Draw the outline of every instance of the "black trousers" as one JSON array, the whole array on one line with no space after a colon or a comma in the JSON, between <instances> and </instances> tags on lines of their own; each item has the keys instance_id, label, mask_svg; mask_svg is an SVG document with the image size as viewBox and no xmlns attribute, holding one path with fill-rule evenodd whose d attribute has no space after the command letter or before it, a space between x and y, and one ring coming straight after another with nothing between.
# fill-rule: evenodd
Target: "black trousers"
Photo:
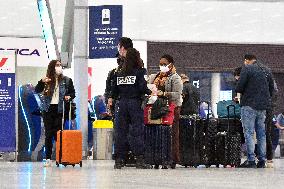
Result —
<instances>
[{"instance_id":1,"label":"black trousers","mask_svg":"<svg viewBox=\"0 0 284 189\"><path fill-rule=\"evenodd\" d=\"M176 106L174 110L174 119L172 127L172 157L173 163L180 163L180 148L179 143L180 145L179 138L179 123L181 107L180 106Z\"/></svg>"},{"instance_id":2,"label":"black trousers","mask_svg":"<svg viewBox=\"0 0 284 189\"><path fill-rule=\"evenodd\" d=\"M273 137L274 133L274 125L272 120L273 116L272 110L267 110L265 123L266 125L266 149L267 153L266 151L267 160L272 160L273 158L273 151L272 140L274 136Z\"/></svg>"},{"instance_id":3,"label":"black trousers","mask_svg":"<svg viewBox=\"0 0 284 189\"><path fill-rule=\"evenodd\" d=\"M115 137L116 135L115 133L116 129L116 125L120 124L119 123L118 119L115 118L118 117L118 113L119 107L118 109L119 104L119 100L115 100L115 102L111 108L111 112L113 117L114 123L113 139L114 147L113 158L116 159L116 154L115 139L116 141ZM129 157L127 157L129 151L131 151L130 145L128 141L128 137L127 140L127 141L125 145L126 154L124 158L125 158L126 161Z\"/></svg>"},{"instance_id":4,"label":"black trousers","mask_svg":"<svg viewBox=\"0 0 284 189\"><path fill-rule=\"evenodd\" d=\"M144 113L141 107L141 99L121 99L119 101L115 118L115 125L114 129L115 139L115 146L116 159L126 159L127 154L129 150L129 145L135 156L145 155L144 154Z\"/></svg>"},{"instance_id":5,"label":"black trousers","mask_svg":"<svg viewBox=\"0 0 284 189\"><path fill-rule=\"evenodd\" d=\"M53 138L54 138L56 142L56 135L57 131L61 129L62 121L62 113L58 113L58 105L52 104L51 104L48 111L43 114L43 118L45 129L45 141L46 155L46 159L51 159L52 149L53 144L52 143Z\"/></svg>"}]
</instances>

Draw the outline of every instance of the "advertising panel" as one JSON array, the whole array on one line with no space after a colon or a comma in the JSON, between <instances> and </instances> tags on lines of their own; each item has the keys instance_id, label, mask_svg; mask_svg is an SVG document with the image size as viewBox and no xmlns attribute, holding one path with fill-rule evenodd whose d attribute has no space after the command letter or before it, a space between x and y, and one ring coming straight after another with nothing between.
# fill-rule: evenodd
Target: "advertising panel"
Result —
<instances>
[{"instance_id":1,"label":"advertising panel","mask_svg":"<svg viewBox=\"0 0 284 189\"><path fill-rule=\"evenodd\" d=\"M16 110L15 112L16 106L15 107L16 99L15 101L16 96L15 89L16 85L15 78L15 72L16 56L15 51L0 51L0 152L11 152L16 151Z\"/></svg>"}]
</instances>

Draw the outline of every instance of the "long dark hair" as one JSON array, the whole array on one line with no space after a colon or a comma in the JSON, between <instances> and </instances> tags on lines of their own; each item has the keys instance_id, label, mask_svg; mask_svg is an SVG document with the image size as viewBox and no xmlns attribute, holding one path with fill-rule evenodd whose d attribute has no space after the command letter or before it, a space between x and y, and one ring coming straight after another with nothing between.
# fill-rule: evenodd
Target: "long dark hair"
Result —
<instances>
[{"instance_id":1,"label":"long dark hair","mask_svg":"<svg viewBox=\"0 0 284 189\"><path fill-rule=\"evenodd\" d=\"M141 68L143 67L142 62L141 60L139 51L138 51L134 48L129 48L127 51L125 61L122 66L122 73L126 76L128 74L133 73L131 72L135 69Z\"/></svg>"},{"instance_id":2,"label":"long dark hair","mask_svg":"<svg viewBox=\"0 0 284 189\"><path fill-rule=\"evenodd\" d=\"M57 62L60 62L60 60L51 60L49 63L46 74L46 77L50 78L52 80L45 84L44 93L44 95L49 96L51 96L53 93L54 87L55 89L56 80L56 76L55 67ZM58 82L59 84L63 77L63 76L62 74L58 76Z\"/></svg>"}]
</instances>

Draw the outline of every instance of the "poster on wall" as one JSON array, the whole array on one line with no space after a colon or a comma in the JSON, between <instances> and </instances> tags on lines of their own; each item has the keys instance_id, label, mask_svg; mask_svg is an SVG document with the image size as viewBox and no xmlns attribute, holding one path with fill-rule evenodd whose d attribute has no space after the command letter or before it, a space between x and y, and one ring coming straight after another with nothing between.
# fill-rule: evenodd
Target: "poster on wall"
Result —
<instances>
[{"instance_id":1,"label":"poster on wall","mask_svg":"<svg viewBox=\"0 0 284 189\"><path fill-rule=\"evenodd\" d=\"M16 151L16 116L15 107L16 99L15 101L16 96L15 89L16 85L15 78L15 72L16 56L15 51L0 51L0 152L11 152Z\"/></svg>"},{"instance_id":2,"label":"poster on wall","mask_svg":"<svg viewBox=\"0 0 284 189\"><path fill-rule=\"evenodd\" d=\"M90 6L89 9L89 59L108 58L114 58L117 52L117 47L118 41L122 36L122 5L105 5L103 6Z\"/></svg>"},{"instance_id":3,"label":"poster on wall","mask_svg":"<svg viewBox=\"0 0 284 189\"><path fill-rule=\"evenodd\" d=\"M4 37L0 37L0 52L9 51L13 52L12 53L16 51L17 57L17 66L22 66L41 67L47 67L49 62L44 39L38 38L20 38Z\"/></svg>"}]
</instances>

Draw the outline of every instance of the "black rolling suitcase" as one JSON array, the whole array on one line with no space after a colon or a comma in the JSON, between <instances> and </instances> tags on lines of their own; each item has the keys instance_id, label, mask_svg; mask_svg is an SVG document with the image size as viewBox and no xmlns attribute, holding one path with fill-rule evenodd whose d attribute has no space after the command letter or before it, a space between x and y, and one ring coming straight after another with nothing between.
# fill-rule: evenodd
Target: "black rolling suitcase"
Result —
<instances>
[{"instance_id":1,"label":"black rolling suitcase","mask_svg":"<svg viewBox=\"0 0 284 189\"><path fill-rule=\"evenodd\" d=\"M206 116L206 119L202 119L201 122L203 122L199 125L205 125L201 128L203 128L203 140L205 141L199 142L200 146L201 144L203 149L201 152L205 155L201 156L202 158L201 164L206 165L204 166L209 167L212 165L216 165L217 163L215 152L215 138L218 131L217 128L217 120L212 115L210 118L211 113L210 112L210 102L208 101L203 101L208 104L208 112Z\"/></svg>"},{"instance_id":2,"label":"black rolling suitcase","mask_svg":"<svg viewBox=\"0 0 284 189\"><path fill-rule=\"evenodd\" d=\"M216 118L209 118L209 117L205 120L203 120L205 127L204 126L205 132L204 130L205 136L205 143L204 141L206 159L205 163L206 167L210 167L212 165L217 165L218 163L216 158L215 149L215 138L217 134L218 131L217 122Z\"/></svg>"},{"instance_id":3,"label":"black rolling suitcase","mask_svg":"<svg viewBox=\"0 0 284 189\"><path fill-rule=\"evenodd\" d=\"M242 125L241 120L237 117L231 118L231 116L228 120L228 118L218 118L217 120L218 128L218 132L224 132L228 130L228 124L230 128L229 129L231 133L239 133L241 137L241 143L244 144L245 142L245 140Z\"/></svg>"},{"instance_id":4,"label":"black rolling suitcase","mask_svg":"<svg viewBox=\"0 0 284 189\"><path fill-rule=\"evenodd\" d=\"M229 164L232 167L236 167L240 165L241 161L241 137L240 133L233 130L232 132L230 129L230 124L233 123L238 123L235 121L236 122L231 122L229 116L228 116L227 123L227 130L222 132L218 132L216 138L216 155L217 163L222 165L226 168ZM234 111L234 115L235 113L235 106L233 105L228 105L227 107L228 115L229 115L230 108L232 107ZM236 115L235 117L237 120Z\"/></svg>"},{"instance_id":5,"label":"black rolling suitcase","mask_svg":"<svg viewBox=\"0 0 284 189\"><path fill-rule=\"evenodd\" d=\"M208 159L206 145L206 141L205 126L206 122L203 120L195 117L189 116L181 116L180 121L179 130L180 128L180 164L186 167L188 166L192 166L196 167L200 165L207 165L208 163Z\"/></svg>"},{"instance_id":6,"label":"black rolling suitcase","mask_svg":"<svg viewBox=\"0 0 284 189\"><path fill-rule=\"evenodd\" d=\"M196 126L196 121L197 121L196 117L182 115L180 118L179 124L180 142L180 164L186 167L189 166L198 166L200 162L200 150L199 146L200 146L197 141L200 141L201 137L200 139L197 129L201 129L202 130L201 128L203 125Z\"/></svg>"},{"instance_id":7,"label":"black rolling suitcase","mask_svg":"<svg viewBox=\"0 0 284 189\"><path fill-rule=\"evenodd\" d=\"M145 130L145 151L144 155L146 163L150 164L155 166L155 168L159 168L159 165L162 165L162 168L166 168L170 165L171 161L171 142L172 130L171 126L167 125L146 125Z\"/></svg>"},{"instance_id":8,"label":"black rolling suitcase","mask_svg":"<svg viewBox=\"0 0 284 189\"><path fill-rule=\"evenodd\" d=\"M215 137L217 133L217 122L215 118L209 118L209 107L208 108L208 113L205 120L195 116L181 116L180 121L180 151L180 164L186 167L188 166L192 166L196 167L200 165L204 165L207 167L209 167L216 164L215 147ZM209 106L209 102L207 102L208 106Z\"/></svg>"}]
</instances>

